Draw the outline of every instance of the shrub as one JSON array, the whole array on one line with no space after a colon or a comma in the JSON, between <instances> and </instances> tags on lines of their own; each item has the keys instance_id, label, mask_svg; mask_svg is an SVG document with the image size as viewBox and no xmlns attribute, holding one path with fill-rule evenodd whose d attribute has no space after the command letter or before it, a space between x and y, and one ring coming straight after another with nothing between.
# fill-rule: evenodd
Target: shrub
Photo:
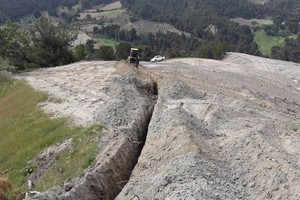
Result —
<instances>
[{"instance_id":1,"label":"shrub","mask_svg":"<svg viewBox=\"0 0 300 200\"><path fill-rule=\"evenodd\" d=\"M6 81L10 79L12 74L11 72L5 70L1 70L3 71L0 71L0 81Z\"/></svg>"}]
</instances>

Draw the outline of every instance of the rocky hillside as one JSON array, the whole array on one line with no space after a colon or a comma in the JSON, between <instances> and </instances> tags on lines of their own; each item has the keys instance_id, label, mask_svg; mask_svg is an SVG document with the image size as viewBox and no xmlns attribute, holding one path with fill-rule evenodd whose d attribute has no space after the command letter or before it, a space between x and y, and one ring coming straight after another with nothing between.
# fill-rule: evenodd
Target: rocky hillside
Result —
<instances>
[{"instance_id":1,"label":"rocky hillside","mask_svg":"<svg viewBox=\"0 0 300 200\"><path fill-rule=\"evenodd\" d=\"M139 70L124 62L115 63L105 62L89 62L31 72L23 76L34 87L64 99L62 107L50 105L44 106L46 110L50 110L60 116L71 115L75 121L90 123L102 124L107 127L106 135L102 137L99 146L100 151L95 166L86 171L83 177L64 183L49 191L29 198L30 199L173 199L300 199L300 179L300 65L236 53L229 53L223 61L200 59L176 59L158 63L143 63Z\"/></svg>"}]
</instances>

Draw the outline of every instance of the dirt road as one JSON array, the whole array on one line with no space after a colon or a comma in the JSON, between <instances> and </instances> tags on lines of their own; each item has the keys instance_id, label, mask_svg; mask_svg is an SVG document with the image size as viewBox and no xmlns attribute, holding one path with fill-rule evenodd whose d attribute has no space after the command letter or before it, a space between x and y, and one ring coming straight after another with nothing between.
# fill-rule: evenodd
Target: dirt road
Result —
<instances>
[{"instance_id":1,"label":"dirt road","mask_svg":"<svg viewBox=\"0 0 300 200\"><path fill-rule=\"evenodd\" d=\"M223 61L200 59L173 59L158 63L142 63L143 67L138 70L121 63L116 69L112 68L115 63L103 62L89 62L43 70L23 75L35 88L46 91L63 101L58 105L48 102L43 105L46 110L53 111L59 116L70 115L77 121L83 121L87 124L94 123L103 123L112 130L110 140L106 139L106 149L98 157L97 166L107 161L107 153L113 156L120 140L130 138L135 131L147 127L145 144L134 168L128 182L115 199L255 199L300 199L300 127L300 65L292 63L267 59L236 53L229 53ZM104 178L98 174L104 171L94 168L70 191L59 195L49 192L48 199L80 199L80 194L98 193L88 199L112 199L112 196L99 196L110 192L94 188L100 187L98 182ZM131 154L125 149L121 157L116 157L124 162L125 156ZM149 111L152 115L149 126L145 122ZM90 178L93 170L102 179ZM149 109L156 98L158 98L153 111ZM113 164L109 166L113 169L118 161L115 156ZM129 143L135 144L137 140L128 139ZM116 173L123 170L108 170L104 174L112 171Z\"/></svg>"}]
</instances>

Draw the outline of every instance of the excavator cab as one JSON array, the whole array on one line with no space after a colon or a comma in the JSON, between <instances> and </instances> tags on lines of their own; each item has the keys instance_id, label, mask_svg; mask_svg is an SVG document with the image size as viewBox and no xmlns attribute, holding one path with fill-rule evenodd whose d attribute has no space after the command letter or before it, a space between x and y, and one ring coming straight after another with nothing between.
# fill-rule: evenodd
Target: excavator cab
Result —
<instances>
[{"instance_id":1,"label":"excavator cab","mask_svg":"<svg viewBox=\"0 0 300 200\"><path fill-rule=\"evenodd\" d=\"M140 58L139 55L139 50L136 48L131 48L130 53L130 57L129 55L128 60L130 63L134 63L137 69L138 67Z\"/></svg>"}]
</instances>

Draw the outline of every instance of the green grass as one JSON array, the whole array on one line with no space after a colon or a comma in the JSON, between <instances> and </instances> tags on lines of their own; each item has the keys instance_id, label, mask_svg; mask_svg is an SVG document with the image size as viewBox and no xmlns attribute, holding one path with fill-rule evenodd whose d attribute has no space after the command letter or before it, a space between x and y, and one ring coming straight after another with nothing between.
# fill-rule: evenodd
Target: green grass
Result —
<instances>
[{"instance_id":1,"label":"green grass","mask_svg":"<svg viewBox=\"0 0 300 200\"><path fill-rule=\"evenodd\" d=\"M104 11L98 13L98 16L100 17L104 16L102 17L113 15L120 15L125 11L122 9L118 9L114 10L110 10Z\"/></svg>"},{"instance_id":2,"label":"green grass","mask_svg":"<svg viewBox=\"0 0 300 200\"><path fill-rule=\"evenodd\" d=\"M67 151L56 157L55 163L44 175L35 188L39 191L44 191L49 189L56 185L62 184L66 180L68 180L73 177L79 177L83 174L83 170L96 163L95 162L97 152L97 137L101 136L103 127L95 125L87 129L80 134L74 137L73 144L73 148Z\"/></svg>"},{"instance_id":3,"label":"green grass","mask_svg":"<svg viewBox=\"0 0 300 200\"><path fill-rule=\"evenodd\" d=\"M273 23L274 22L270 19L251 19L251 21L256 21L258 24L263 25L272 25Z\"/></svg>"},{"instance_id":4,"label":"green grass","mask_svg":"<svg viewBox=\"0 0 300 200\"><path fill-rule=\"evenodd\" d=\"M254 25L253 22L257 22L256 27L257 25L261 26L265 25L269 25L273 24L273 21L270 19L264 18L266 19L250 19L236 18L232 18L229 20L239 23L241 25L245 25L252 26Z\"/></svg>"},{"instance_id":5,"label":"green grass","mask_svg":"<svg viewBox=\"0 0 300 200\"><path fill-rule=\"evenodd\" d=\"M264 30L257 30L259 31L255 32L255 37L254 39L257 44L258 44L261 51L263 55L269 55L271 54L271 50L273 46L283 46L285 42L284 43L285 38L280 36L268 36L265 32ZM295 38L295 35L291 35L290 38Z\"/></svg>"},{"instance_id":6,"label":"green grass","mask_svg":"<svg viewBox=\"0 0 300 200\"><path fill-rule=\"evenodd\" d=\"M109 46L113 48L115 52L115 50L116 45L120 44L119 43L113 40L102 38L93 38L95 39L97 43L96 45L99 46Z\"/></svg>"},{"instance_id":7,"label":"green grass","mask_svg":"<svg viewBox=\"0 0 300 200\"><path fill-rule=\"evenodd\" d=\"M68 119L64 118L54 119L49 119L49 115L44 113L38 108L37 104L46 100L49 97L44 93L36 91L22 81L10 79L10 80L0 82L0 170L1 176L7 177L12 181L14 185L25 190L25 182L28 169L33 170L37 166L33 164L28 165L28 162L34 160L39 153L46 148L69 138L73 138L73 144L74 148L70 151L58 156L56 165L62 168L66 165L71 167L62 169L64 171L55 171L52 166L44 175L42 179L49 180L47 189L58 183L50 180L59 178L60 184L66 178L73 178L81 174L83 169L92 164L97 151L95 139L101 135L102 126L95 126L87 128L79 127L70 127ZM42 183L35 184L40 188Z\"/></svg>"}]
</instances>

